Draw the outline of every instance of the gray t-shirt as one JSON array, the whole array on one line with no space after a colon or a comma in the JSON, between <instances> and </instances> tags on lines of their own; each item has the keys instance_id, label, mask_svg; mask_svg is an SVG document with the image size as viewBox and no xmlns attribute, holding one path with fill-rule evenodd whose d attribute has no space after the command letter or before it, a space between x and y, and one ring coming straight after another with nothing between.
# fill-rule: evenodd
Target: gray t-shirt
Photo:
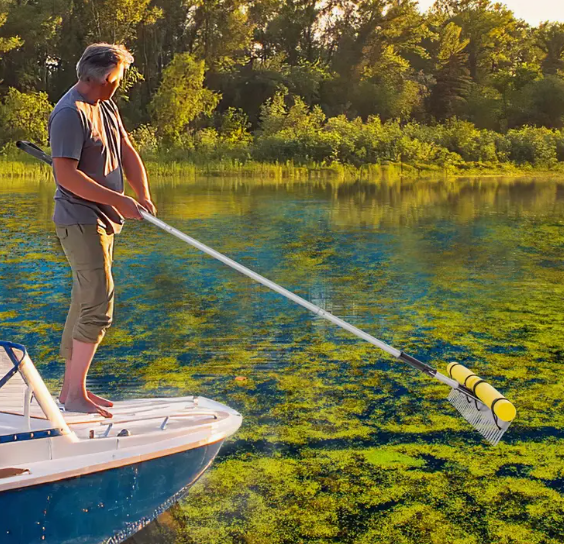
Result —
<instances>
[{"instance_id":1,"label":"gray t-shirt","mask_svg":"<svg viewBox=\"0 0 564 544\"><path fill-rule=\"evenodd\" d=\"M123 193L124 185L122 167L122 138L126 136L117 107L112 100L101 101L96 104L89 102L73 86L57 103L49 119L49 138L53 158L69 158L77 160L79 169L98 183L119 193ZM123 217L111 206L86 200L74 194L60 185L55 175L57 186L55 197L55 207L53 219L56 224L62 226L77 224L98 224L105 228L108 233L119 233L123 224Z\"/></svg>"}]
</instances>

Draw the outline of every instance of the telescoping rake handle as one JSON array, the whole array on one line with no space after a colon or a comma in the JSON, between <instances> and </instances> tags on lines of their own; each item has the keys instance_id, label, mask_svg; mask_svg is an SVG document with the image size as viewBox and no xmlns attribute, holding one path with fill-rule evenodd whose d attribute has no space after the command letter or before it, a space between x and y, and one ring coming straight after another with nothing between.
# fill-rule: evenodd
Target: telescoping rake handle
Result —
<instances>
[{"instance_id":1,"label":"telescoping rake handle","mask_svg":"<svg viewBox=\"0 0 564 544\"><path fill-rule=\"evenodd\" d=\"M309 310L319 316L367 341L399 359L453 387L458 387L458 382L441 374L431 367L416 359L379 340L374 337L295 294L240 264L169 225L145 211L141 211L143 218L148 221L234 269Z\"/></svg>"},{"instance_id":2,"label":"telescoping rake handle","mask_svg":"<svg viewBox=\"0 0 564 544\"><path fill-rule=\"evenodd\" d=\"M140 210L143 219L178 238L263 285L311 311L315 314L337 325L433 378L438 380L452 388L448 399L467 420L492 444L496 445L515 417L515 410L512 404L488 384L458 363L450 363L449 370L450 378L425 363L385 343L273 282L169 225L144 210ZM16 146L48 164L52 164L52 159L38 147L28 142L20 141Z\"/></svg>"}]
</instances>

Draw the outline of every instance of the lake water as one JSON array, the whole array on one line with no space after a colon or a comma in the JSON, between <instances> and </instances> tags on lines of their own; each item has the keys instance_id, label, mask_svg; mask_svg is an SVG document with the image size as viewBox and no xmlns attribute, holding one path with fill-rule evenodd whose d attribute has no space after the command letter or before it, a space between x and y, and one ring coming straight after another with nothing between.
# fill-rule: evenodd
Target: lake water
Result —
<instances>
[{"instance_id":1,"label":"lake water","mask_svg":"<svg viewBox=\"0 0 564 544\"><path fill-rule=\"evenodd\" d=\"M143 396L194 394L215 398L241 411L245 423L186 499L135 537L135 542L209 544L379 543L396 544L558 544L564 539L564 181L549 179L486 179L340 183L328 181L285 182L221 179L160 179L153 182L154 198L164 221L384 341L444 371L448 361L460 361L501 390L517 407L518 417L497 447L488 446L445 399L449 389L150 225L130 221L116 242L114 273L117 297L115 321L98 353L90 375L90 388L115 399ZM58 345L69 302L70 274L51 225L53 182L4 177L0 187L0 323L3 339L25 344L54 392L60 383L64 364L58 357Z\"/></svg>"}]
</instances>

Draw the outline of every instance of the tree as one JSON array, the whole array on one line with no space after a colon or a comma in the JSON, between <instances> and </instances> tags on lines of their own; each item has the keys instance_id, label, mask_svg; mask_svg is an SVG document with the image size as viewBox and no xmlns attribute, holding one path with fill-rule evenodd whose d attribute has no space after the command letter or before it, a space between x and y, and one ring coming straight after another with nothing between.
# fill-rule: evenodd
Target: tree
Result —
<instances>
[{"instance_id":1,"label":"tree","mask_svg":"<svg viewBox=\"0 0 564 544\"><path fill-rule=\"evenodd\" d=\"M316 0L288 0L279 3L268 19L263 18L263 28L258 31L256 35L262 49L270 55L282 54L287 63L293 66L301 62L314 63L320 60L323 46L321 41L323 20L327 15L328 8L333 4L329 2L324 4Z\"/></svg>"},{"instance_id":2,"label":"tree","mask_svg":"<svg viewBox=\"0 0 564 544\"><path fill-rule=\"evenodd\" d=\"M406 59L406 55L414 53L425 57L426 53L421 44L422 39L429 35L429 30L423 17L418 10L416 2L409 0L359 0L341 2L341 14L327 23L327 33L329 38L330 58L333 69L340 75L358 80L376 75L387 77L391 71L401 74L409 68L409 63Z\"/></svg>"},{"instance_id":3,"label":"tree","mask_svg":"<svg viewBox=\"0 0 564 544\"><path fill-rule=\"evenodd\" d=\"M434 61L434 75L436 82L432 89L429 101L429 111L436 119L443 119L453 116L456 112L458 105L465 100L470 86L470 72L467 66L468 55L465 50L470 43L470 39L461 39L462 28L451 22L442 28L432 56Z\"/></svg>"},{"instance_id":4,"label":"tree","mask_svg":"<svg viewBox=\"0 0 564 544\"><path fill-rule=\"evenodd\" d=\"M138 51L140 34L153 26L162 18L163 13L161 8L155 5L149 0L66 0L70 4L62 13L60 39L57 45L57 53L53 55L55 62L54 71L56 76L51 89L53 99L58 98L76 79L75 66L86 46L94 42L107 42L124 44L132 51L137 60L133 68L129 73L129 81L142 79L134 72L143 65L144 51ZM145 97L145 105L149 98Z\"/></svg>"},{"instance_id":5,"label":"tree","mask_svg":"<svg viewBox=\"0 0 564 544\"><path fill-rule=\"evenodd\" d=\"M60 27L62 19L62 14L68 11L68 0L53 0L49 2L43 2L36 0L22 0L17 2L6 3L7 8L5 22L0 31L3 36L19 36L19 42L17 47L11 47L2 60L0 67L0 79L5 88L13 87L23 91L48 90L51 66L48 60L56 58L57 44L60 39Z\"/></svg>"},{"instance_id":6,"label":"tree","mask_svg":"<svg viewBox=\"0 0 564 544\"><path fill-rule=\"evenodd\" d=\"M522 41L526 34L526 25L516 19L512 12L505 5L498 3L493 3L489 0L437 0L433 10L434 17L443 20L445 25L451 22L461 28L461 40L468 40L468 44L465 50L467 57L467 65L471 76L474 81L481 84L487 82L491 74L509 65L513 65L522 60L523 50Z\"/></svg>"},{"instance_id":7,"label":"tree","mask_svg":"<svg viewBox=\"0 0 564 544\"><path fill-rule=\"evenodd\" d=\"M541 24L536 33L536 42L544 57L541 62L542 70L545 75L556 75L559 71L564 72L564 23L550 23L546 22Z\"/></svg>"},{"instance_id":8,"label":"tree","mask_svg":"<svg viewBox=\"0 0 564 544\"><path fill-rule=\"evenodd\" d=\"M188 33L188 45L187 50L197 58L202 59L210 69L218 69L230 66L234 63L247 55L253 31L253 25L249 23L245 2L238 0L207 0L196 3L187 29Z\"/></svg>"},{"instance_id":9,"label":"tree","mask_svg":"<svg viewBox=\"0 0 564 544\"><path fill-rule=\"evenodd\" d=\"M550 75L545 78L534 81L526 85L512 96L512 103L509 114L510 120L510 126L515 127L525 125L533 125L559 129L564 127L564 80L558 76Z\"/></svg>"},{"instance_id":10,"label":"tree","mask_svg":"<svg viewBox=\"0 0 564 544\"><path fill-rule=\"evenodd\" d=\"M133 45L137 36L138 26L153 25L162 15L162 9L151 5L151 0L83 0L85 8L91 12L89 31L86 35L89 40Z\"/></svg>"},{"instance_id":11,"label":"tree","mask_svg":"<svg viewBox=\"0 0 564 544\"><path fill-rule=\"evenodd\" d=\"M6 37L0 37L0 55L21 46L23 42L19 36L10 36ZM6 0L0 0L0 28L3 27L6 22L8 14L7 12L8 6Z\"/></svg>"},{"instance_id":12,"label":"tree","mask_svg":"<svg viewBox=\"0 0 564 544\"><path fill-rule=\"evenodd\" d=\"M426 57L427 53L422 46L422 40L430 35L430 31L415 2L411 0L358 0L341 2L339 15L330 17L326 25L327 58L335 77L324 85L322 107L327 114L338 115L343 113L352 118L360 115L365 119L372 115L378 114L385 118L396 117L409 117L421 102L423 94L418 76L413 71L410 59L414 57Z\"/></svg>"},{"instance_id":13,"label":"tree","mask_svg":"<svg viewBox=\"0 0 564 544\"><path fill-rule=\"evenodd\" d=\"M220 95L204 87L204 79L205 65L204 61L197 61L190 53L181 53L176 55L164 71L162 81L150 105L151 116L159 134L169 144L178 143L190 124L200 115L211 115L219 101Z\"/></svg>"}]
</instances>

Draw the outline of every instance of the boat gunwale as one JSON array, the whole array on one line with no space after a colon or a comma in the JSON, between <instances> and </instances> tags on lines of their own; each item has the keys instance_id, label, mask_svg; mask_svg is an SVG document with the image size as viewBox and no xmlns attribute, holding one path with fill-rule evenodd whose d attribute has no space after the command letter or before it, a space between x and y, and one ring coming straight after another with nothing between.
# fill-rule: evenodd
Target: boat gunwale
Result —
<instances>
[{"instance_id":1,"label":"boat gunwale","mask_svg":"<svg viewBox=\"0 0 564 544\"><path fill-rule=\"evenodd\" d=\"M30 479L32 472L8 478L0 482L0 493L20 489L26 489L37 486L80 477L108 470L117 469L134 464L140 463L186 451L212 445L224 440L233 434L237 429L232 432L224 431L211 436L212 438L159 450L102 462L94 465L90 464L81 466L64 472L53 472ZM109 450L101 455L110 455L115 456L115 452L126 452L127 448L113 450ZM28 468L37 463L27 463L23 465L14 465L10 468ZM66 458L58 458L39 462L46 463L62 460ZM100 452L82 456L100 455ZM50 438L47 440L55 440Z\"/></svg>"}]
</instances>

